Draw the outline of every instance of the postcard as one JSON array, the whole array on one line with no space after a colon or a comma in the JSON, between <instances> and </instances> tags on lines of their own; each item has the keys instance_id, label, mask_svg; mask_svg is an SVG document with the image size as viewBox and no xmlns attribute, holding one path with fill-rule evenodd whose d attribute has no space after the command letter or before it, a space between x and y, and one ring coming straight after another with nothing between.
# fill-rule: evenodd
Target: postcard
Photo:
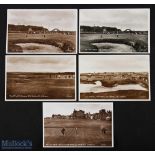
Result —
<instances>
[{"instance_id":1,"label":"postcard","mask_svg":"<svg viewBox=\"0 0 155 155\"><path fill-rule=\"evenodd\" d=\"M44 102L43 105L43 147L47 148L54 147L113 147L113 103L111 102L106 102L98 103L91 102L78 103L80 102L75 103L71 102L65 103L59 102L61 103L48 102Z\"/></svg>"},{"instance_id":2,"label":"postcard","mask_svg":"<svg viewBox=\"0 0 155 155\"><path fill-rule=\"evenodd\" d=\"M29 100L27 101L34 100L75 100L76 92L76 57L75 55L60 55L56 56L52 55L48 56L37 56L35 55L31 56L13 55L15 56L8 55L10 56L6 56L6 100Z\"/></svg>"},{"instance_id":3,"label":"postcard","mask_svg":"<svg viewBox=\"0 0 155 155\"><path fill-rule=\"evenodd\" d=\"M144 8L145 9L140 8L140 9L136 8L138 9L80 9L80 18L79 16L80 28L79 30L80 34L80 52L83 53L138 53L149 53L150 51L150 9Z\"/></svg>"},{"instance_id":4,"label":"postcard","mask_svg":"<svg viewBox=\"0 0 155 155\"><path fill-rule=\"evenodd\" d=\"M139 100L143 101L146 100L150 100L150 66L149 55L80 55L79 58L79 87L80 91L79 92L80 100L116 100L120 101L123 100L123 101L130 100Z\"/></svg>"},{"instance_id":5,"label":"postcard","mask_svg":"<svg viewBox=\"0 0 155 155\"><path fill-rule=\"evenodd\" d=\"M22 54L67 54L67 53L71 54L75 54L77 49L76 46L76 42L77 20L77 10L75 9L8 9L7 14L8 31L7 32L7 53Z\"/></svg>"}]
</instances>

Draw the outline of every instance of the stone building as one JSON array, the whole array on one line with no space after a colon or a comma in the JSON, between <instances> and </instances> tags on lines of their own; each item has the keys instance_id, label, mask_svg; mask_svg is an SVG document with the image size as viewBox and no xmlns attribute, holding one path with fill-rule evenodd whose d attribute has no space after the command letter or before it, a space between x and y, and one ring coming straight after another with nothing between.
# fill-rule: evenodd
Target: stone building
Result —
<instances>
[{"instance_id":1,"label":"stone building","mask_svg":"<svg viewBox=\"0 0 155 155\"><path fill-rule=\"evenodd\" d=\"M75 110L75 108L72 115L73 119L85 119L86 117L85 116L85 112L82 110Z\"/></svg>"},{"instance_id":2,"label":"stone building","mask_svg":"<svg viewBox=\"0 0 155 155\"><path fill-rule=\"evenodd\" d=\"M71 72L65 72L63 73L52 73L50 74L50 78L57 79L74 79L75 77L75 73Z\"/></svg>"},{"instance_id":3,"label":"stone building","mask_svg":"<svg viewBox=\"0 0 155 155\"><path fill-rule=\"evenodd\" d=\"M27 33L29 34L33 34L35 32L31 29L33 28L29 28Z\"/></svg>"},{"instance_id":4,"label":"stone building","mask_svg":"<svg viewBox=\"0 0 155 155\"><path fill-rule=\"evenodd\" d=\"M80 110L76 110L74 109L73 113L72 113L69 115L53 114L51 117L51 118L56 119L80 119L95 120L104 120L102 121L106 120L111 121L112 117L112 112L110 111L111 110L107 111L104 109L99 110L99 112L93 113L91 114L90 112L86 113L84 112L86 111Z\"/></svg>"}]
</instances>

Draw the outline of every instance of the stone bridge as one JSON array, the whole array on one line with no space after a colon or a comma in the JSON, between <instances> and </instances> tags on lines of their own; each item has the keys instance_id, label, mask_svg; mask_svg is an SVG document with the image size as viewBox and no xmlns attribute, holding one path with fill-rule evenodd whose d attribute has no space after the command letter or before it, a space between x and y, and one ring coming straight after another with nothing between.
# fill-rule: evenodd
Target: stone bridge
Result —
<instances>
[{"instance_id":1,"label":"stone bridge","mask_svg":"<svg viewBox=\"0 0 155 155\"><path fill-rule=\"evenodd\" d=\"M59 32L61 31L57 28L55 28L51 31L54 32Z\"/></svg>"}]
</instances>

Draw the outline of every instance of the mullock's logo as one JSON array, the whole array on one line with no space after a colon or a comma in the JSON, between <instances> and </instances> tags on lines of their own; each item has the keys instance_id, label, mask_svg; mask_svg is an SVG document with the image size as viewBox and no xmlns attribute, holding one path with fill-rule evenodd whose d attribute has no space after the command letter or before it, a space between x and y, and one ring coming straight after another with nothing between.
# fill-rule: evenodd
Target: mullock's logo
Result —
<instances>
[{"instance_id":1,"label":"mullock's logo","mask_svg":"<svg viewBox=\"0 0 155 155\"><path fill-rule=\"evenodd\" d=\"M32 141L28 140L1 140L1 149L32 149Z\"/></svg>"}]
</instances>

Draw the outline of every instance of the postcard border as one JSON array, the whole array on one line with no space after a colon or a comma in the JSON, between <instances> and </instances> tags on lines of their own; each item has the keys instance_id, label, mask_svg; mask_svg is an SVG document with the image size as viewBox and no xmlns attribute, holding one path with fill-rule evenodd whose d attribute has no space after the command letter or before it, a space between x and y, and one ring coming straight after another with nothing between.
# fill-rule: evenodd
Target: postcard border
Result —
<instances>
[{"instance_id":1,"label":"postcard border","mask_svg":"<svg viewBox=\"0 0 155 155\"><path fill-rule=\"evenodd\" d=\"M146 54L146 55L151 53L150 50L150 15L151 9L149 8L116 8L106 9L108 8L98 9L93 8L91 9L79 9L79 35L78 33L79 37L79 52L77 53L82 54L94 54L103 55L101 54L105 55L103 54L108 55L114 54L118 55L121 54L121 55L125 54L123 55L127 54L132 55L137 55ZM117 53L115 52L81 52L80 45L81 44L80 39L80 25L81 27L80 20L80 10L127 10L129 9L136 9L134 10L139 9L146 9L148 12L148 52L132 52L134 53L130 52L120 52L122 53L118 52Z\"/></svg>"},{"instance_id":2,"label":"postcard border","mask_svg":"<svg viewBox=\"0 0 155 155\"><path fill-rule=\"evenodd\" d=\"M78 72L78 101L88 101L86 102L91 101L89 102L93 101L97 101L95 102L100 101L100 102L102 101L106 102L107 101L112 102L117 101L115 102L120 101L151 101L151 83L150 79L151 81L150 76L150 55L146 55L144 56L148 56L149 62L149 64L148 69L149 67L148 73L148 77L149 91L149 98L147 99L81 99L80 96L80 65L78 69L79 69ZM80 56L85 56L87 55L78 55L79 59L78 57L78 61L80 61ZM123 56L121 55L112 55L115 56ZM86 56L92 56L90 53L89 55ZM94 55L97 56L101 56L99 55ZM112 56L110 55L105 55L108 56ZM140 56L138 55L133 55L136 56Z\"/></svg>"},{"instance_id":3,"label":"postcard border","mask_svg":"<svg viewBox=\"0 0 155 155\"><path fill-rule=\"evenodd\" d=\"M66 103L69 104L103 104L104 106L104 103L111 104L112 106L112 140L111 138L112 142L112 145L110 146L45 146L44 143L44 116L43 118L44 110L44 104L51 104L55 102L50 103L52 102L42 102L42 116L43 126L42 124L43 128L42 132L43 138L42 136L43 141L42 145L44 149L53 148L114 148L114 103L112 102L104 102L100 103L98 102L94 103L90 102L80 102L76 101L78 102L72 102L68 103L70 102L67 103L66 101L65 105ZM60 103L56 103L59 104L65 104L62 102L58 102Z\"/></svg>"},{"instance_id":4,"label":"postcard border","mask_svg":"<svg viewBox=\"0 0 155 155\"><path fill-rule=\"evenodd\" d=\"M8 50L8 11L11 10L70 10L75 11L75 14L76 18L75 16L76 20L75 18L76 24L75 22L76 30L76 34L75 38L76 50L74 53L64 53L66 52L62 53L48 53L44 52L36 54L37 53L33 54L33 52L32 55L56 55L54 54L61 55L73 55L78 54L78 48L77 50L78 46L78 25L77 27L78 23L78 10L77 8L71 9L30 9L26 8L28 9L7 9L7 18L6 25L7 23L6 38L6 49L5 53L9 55L31 55L31 54L27 53L13 52L9 53Z\"/></svg>"},{"instance_id":5,"label":"postcard border","mask_svg":"<svg viewBox=\"0 0 155 155\"><path fill-rule=\"evenodd\" d=\"M51 56L47 55L5 55L5 101L52 101L50 102L55 101L76 101L77 99L77 79L76 81L77 75L77 71L76 69L77 65L76 67L77 63L76 65L77 61L76 63L77 59L77 55L49 55ZM73 99L28 99L30 98L26 99L7 99L7 95L6 97L7 91L7 57L48 57L46 56L50 57L57 56L55 57L65 56L69 56L74 57L75 61L75 98Z\"/></svg>"}]
</instances>

